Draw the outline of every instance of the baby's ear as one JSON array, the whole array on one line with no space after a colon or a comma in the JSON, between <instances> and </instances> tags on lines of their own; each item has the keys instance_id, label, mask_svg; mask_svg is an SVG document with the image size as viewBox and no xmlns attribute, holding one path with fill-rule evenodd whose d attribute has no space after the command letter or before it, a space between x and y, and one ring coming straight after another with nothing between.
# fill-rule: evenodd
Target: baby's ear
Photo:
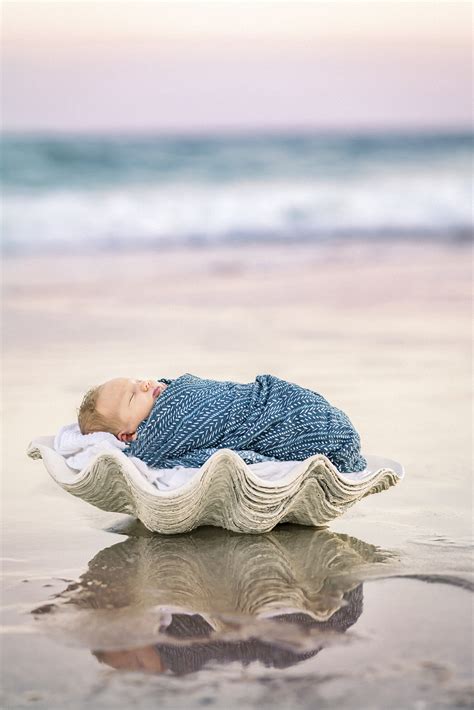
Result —
<instances>
[{"instance_id":1,"label":"baby's ear","mask_svg":"<svg viewBox=\"0 0 474 710\"><path fill-rule=\"evenodd\" d=\"M131 433L123 432L122 431L117 434L117 437L120 441L124 442L128 442L135 441L137 437L137 433L135 432Z\"/></svg>"}]
</instances>

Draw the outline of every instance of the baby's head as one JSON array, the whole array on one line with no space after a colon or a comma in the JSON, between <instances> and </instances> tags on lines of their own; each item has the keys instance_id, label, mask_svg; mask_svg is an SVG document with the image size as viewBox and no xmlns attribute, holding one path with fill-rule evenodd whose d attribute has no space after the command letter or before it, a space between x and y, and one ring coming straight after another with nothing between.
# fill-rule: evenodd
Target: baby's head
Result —
<instances>
[{"instance_id":1,"label":"baby's head","mask_svg":"<svg viewBox=\"0 0 474 710\"><path fill-rule=\"evenodd\" d=\"M140 380L128 378L115 378L89 390L85 395L78 411L78 422L82 434L86 434L99 431L110 432L122 441L127 442L136 440L136 430L140 423L148 417L157 398L167 386L152 379Z\"/></svg>"}]
</instances>

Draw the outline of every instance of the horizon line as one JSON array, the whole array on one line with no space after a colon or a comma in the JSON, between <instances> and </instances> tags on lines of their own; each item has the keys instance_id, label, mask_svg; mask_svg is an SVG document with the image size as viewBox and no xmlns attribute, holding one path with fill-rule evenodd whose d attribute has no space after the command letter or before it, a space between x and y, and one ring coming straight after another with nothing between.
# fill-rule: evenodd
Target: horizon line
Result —
<instances>
[{"instance_id":1,"label":"horizon line","mask_svg":"<svg viewBox=\"0 0 474 710\"><path fill-rule=\"evenodd\" d=\"M378 134L459 134L474 135L474 128L471 122L465 123L441 125L423 124L403 125L398 126L392 125L383 126L379 124L358 126L284 126L278 127L274 126L266 127L256 126L196 128L138 128L134 127L126 128L70 128L66 127L56 128L6 128L0 127L0 136L37 137L55 135L73 136L128 137L189 137L263 135L293 135L298 134L315 135Z\"/></svg>"}]
</instances>

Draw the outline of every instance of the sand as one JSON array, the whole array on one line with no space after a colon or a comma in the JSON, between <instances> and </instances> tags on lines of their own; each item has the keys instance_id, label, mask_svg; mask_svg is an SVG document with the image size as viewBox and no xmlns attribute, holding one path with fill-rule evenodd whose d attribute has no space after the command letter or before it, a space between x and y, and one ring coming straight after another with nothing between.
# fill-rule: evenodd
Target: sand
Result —
<instances>
[{"instance_id":1,"label":"sand","mask_svg":"<svg viewBox=\"0 0 474 710\"><path fill-rule=\"evenodd\" d=\"M4 436L2 497L3 509L3 674L4 707L151 707L197 707L203 704L234 706L407 708L467 706L471 668L472 501L471 328L472 255L468 245L346 242L319 246L252 245L122 253L8 258L3 266L3 382ZM204 594L223 613L232 617L240 639L251 625L255 638L293 654L291 663L278 669L257 658L244 663L234 654L238 637L225 636L234 651L183 675L155 667L123 673L94 655L112 627L116 635L111 647L126 652L117 665L144 664L149 652L127 653L125 624L116 599L92 640L78 636L77 609L69 603L57 613L31 614L34 609L59 602L53 596L86 573L97 554L125 540L143 539L144 532L121 515L107 514L67 495L49 479L43 466L26 458L26 446L33 437L54 433L62 424L71 422L86 387L118 375L172 377L184 373L245 382L264 372L313 388L348 413L360 433L364 451L403 462L407 478L393 490L363 500L330 526L329 545L339 545L340 535L380 551L361 566L345 563L329 584L343 608L352 585L362 599L349 629L330 638L295 633L292 625L284 639L251 615L233 591L217 594L211 582L202 582L198 597L189 596L190 607ZM310 596L319 590L310 555L291 588ZM210 530L211 539L195 538L196 555L212 541L217 559L229 546L221 531ZM126 609L142 629L152 607L135 602ZM127 572L126 561L100 582L113 590ZM185 565L188 542L178 540L173 566ZM249 570L244 561L232 571L247 589ZM315 536L311 548L316 560L321 539ZM271 561L281 548L276 542L268 553ZM319 652L300 659L303 646L309 653L322 646ZM282 598L272 588L276 606ZM149 627L142 646L150 644ZM55 624L40 622L49 615Z\"/></svg>"}]
</instances>

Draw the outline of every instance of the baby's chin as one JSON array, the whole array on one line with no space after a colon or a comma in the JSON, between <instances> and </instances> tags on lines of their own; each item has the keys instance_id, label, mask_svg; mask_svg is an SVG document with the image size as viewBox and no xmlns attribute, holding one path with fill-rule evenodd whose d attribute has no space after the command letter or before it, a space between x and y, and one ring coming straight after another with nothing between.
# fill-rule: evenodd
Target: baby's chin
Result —
<instances>
[{"instance_id":1,"label":"baby's chin","mask_svg":"<svg viewBox=\"0 0 474 710\"><path fill-rule=\"evenodd\" d=\"M135 430L146 422L152 412L156 399L155 400L151 406L147 414L138 422L136 424Z\"/></svg>"}]
</instances>

